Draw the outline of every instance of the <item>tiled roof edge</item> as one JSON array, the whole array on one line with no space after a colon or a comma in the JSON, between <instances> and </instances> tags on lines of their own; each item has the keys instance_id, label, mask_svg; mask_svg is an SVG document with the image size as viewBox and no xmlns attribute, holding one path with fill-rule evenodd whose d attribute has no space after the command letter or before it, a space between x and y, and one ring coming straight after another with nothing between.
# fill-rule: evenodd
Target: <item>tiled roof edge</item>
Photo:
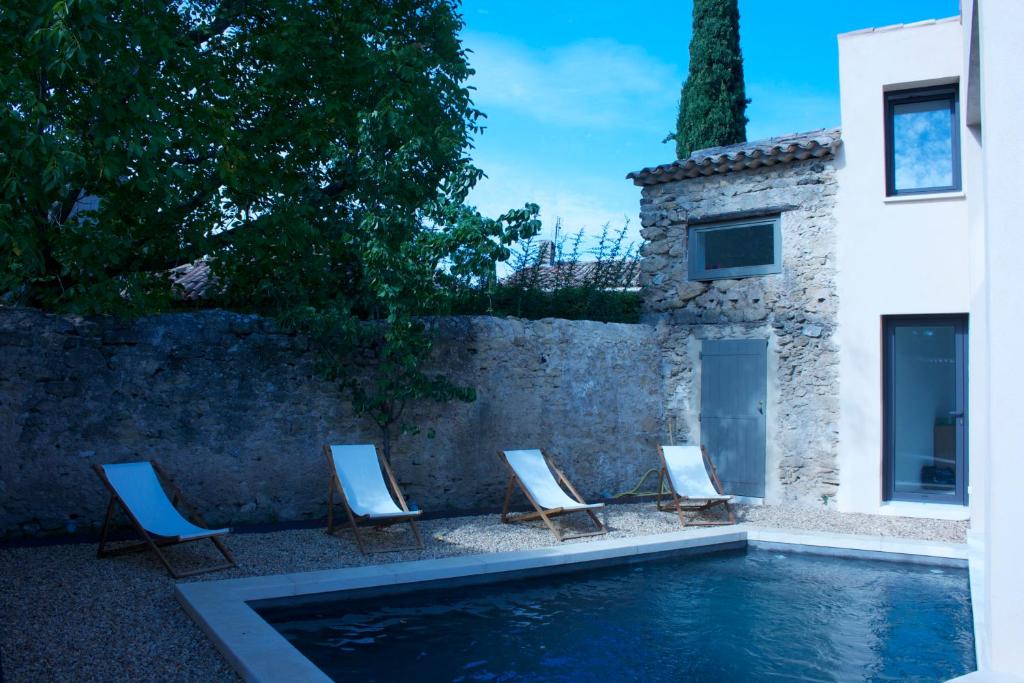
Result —
<instances>
[{"instance_id":1,"label":"tiled roof edge","mask_svg":"<svg viewBox=\"0 0 1024 683\"><path fill-rule=\"evenodd\" d=\"M841 131L838 127L770 138L727 146L698 150L685 159L632 172L626 175L637 187L688 179L810 159L832 157L841 144Z\"/></svg>"}]
</instances>

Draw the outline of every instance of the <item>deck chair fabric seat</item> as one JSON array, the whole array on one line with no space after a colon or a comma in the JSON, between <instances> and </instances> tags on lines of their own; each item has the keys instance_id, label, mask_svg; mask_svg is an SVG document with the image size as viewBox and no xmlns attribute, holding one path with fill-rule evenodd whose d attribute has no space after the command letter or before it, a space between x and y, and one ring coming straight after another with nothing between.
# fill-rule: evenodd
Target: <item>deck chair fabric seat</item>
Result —
<instances>
[{"instance_id":1,"label":"deck chair fabric seat","mask_svg":"<svg viewBox=\"0 0 1024 683\"><path fill-rule=\"evenodd\" d=\"M713 484L707 470L700 446L683 445L681 446L662 446L663 458L671 483L679 494L691 498L706 499L731 498L720 494Z\"/></svg>"},{"instance_id":2,"label":"deck chair fabric seat","mask_svg":"<svg viewBox=\"0 0 1024 683\"><path fill-rule=\"evenodd\" d=\"M566 539L607 533L607 530L592 510L604 507L604 503L587 504L561 471L553 463L546 453L538 449L523 450L506 450L499 453L511 472L502 513L502 522L525 521L540 518L560 542ZM576 511L585 511L595 523L599 530L589 533L566 536L553 525L549 517ZM517 483L520 487L536 511L513 517L508 511L512 494ZM562 488L562 483L572 494L573 498Z\"/></svg>"},{"instance_id":3,"label":"deck chair fabric seat","mask_svg":"<svg viewBox=\"0 0 1024 683\"><path fill-rule=\"evenodd\" d=\"M604 508L604 503L587 504L570 498L554 478L543 455L540 450L514 450L504 452L506 460L515 472L522 484L540 506L549 509L578 510Z\"/></svg>"},{"instance_id":4,"label":"deck chair fabric seat","mask_svg":"<svg viewBox=\"0 0 1024 683\"><path fill-rule=\"evenodd\" d=\"M673 445L671 446L659 446L659 456L663 465L659 474L658 494L656 503L659 510L676 511L683 526L687 525L683 510L704 510L721 505L728 514L728 522L690 521L691 525L718 525L735 523L735 516L729 503L733 497L722 493L722 488L713 464L708 456L704 446L688 445ZM661 501L662 483L667 480L672 501L663 505Z\"/></svg>"},{"instance_id":5,"label":"deck chair fabric seat","mask_svg":"<svg viewBox=\"0 0 1024 683\"><path fill-rule=\"evenodd\" d=\"M375 445L330 445L334 468L345 494L348 504L357 516L373 517L391 517L418 516L422 511L402 510L395 502L384 478Z\"/></svg>"},{"instance_id":6,"label":"deck chair fabric seat","mask_svg":"<svg viewBox=\"0 0 1024 683\"><path fill-rule=\"evenodd\" d=\"M183 516L174 503L181 505L186 503L180 491L165 477L172 489L174 500L169 497L161 481L162 470L152 461L96 465L95 470L110 492L111 496L101 534L98 556L102 557L146 547L153 549L172 577L179 578L235 566L235 561L220 538L231 532L229 528L210 529L199 526ZM160 550L160 546L203 540L209 538L227 561L222 564L184 572L177 570ZM138 533L145 539L142 543L111 551L105 548L110 523L117 505L121 506ZM201 522L198 514L192 511L193 517Z\"/></svg>"},{"instance_id":7,"label":"deck chair fabric seat","mask_svg":"<svg viewBox=\"0 0 1024 683\"><path fill-rule=\"evenodd\" d=\"M107 480L116 492L122 503L127 506L140 524L148 533L167 538L174 538L180 540L192 540L230 533L230 528L207 529L197 526L183 517L167 496L160 483L155 471L148 461L101 465Z\"/></svg>"},{"instance_id":8,"label":"deck chair fabric seat","mask_svg":"<svg viewBox=\"0 0 1024 683\"><path fill-rule=\"evenodd\" d=\"M409 521L416 540L416 548L422 548L422 541L414 520L422 515L422 510L410 510L407 505L389 466L373 444L353 445L325 445L324 449L330 472L328 503L328 533L334 533L333 514L333 494L337 491L349 517L350 524L361 552L367 553L360 536L357 520L368 521L378 525ZM388 551L409 549L409 547L386 549Z\"/></svg>"}]
</instances>

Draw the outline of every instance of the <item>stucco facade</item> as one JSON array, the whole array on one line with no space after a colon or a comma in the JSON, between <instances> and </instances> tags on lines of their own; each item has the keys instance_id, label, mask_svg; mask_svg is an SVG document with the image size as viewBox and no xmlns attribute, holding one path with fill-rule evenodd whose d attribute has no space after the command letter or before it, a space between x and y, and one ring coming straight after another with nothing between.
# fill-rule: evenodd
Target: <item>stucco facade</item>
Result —
<instances>
[{"instance_id":1,"label":"stucco facade","mask_svg":"<svg viewBox=\"0 0 1024 683\"><path fill-rule=\"evenodd\" d=\"M883 487L882 324L883 316L910 315L967 314L970 308L970 270L971 248L964 191L887 197L884 116L885 92L961 82L960 22L955 18L881 30L869 29L839 36L841 111L844 144L837 158L838 205L837 286L842 303L838 313L840 432L839 458L840 486L838 501L841 511L962 518L968 515L967 507L885 500ZM974 144L960 116L962 175L967 180L974 175Z\"/></svg>"},{"instance_id":2,"label":"stucco facade","mask_svg":"<svg viewBox=\"0 0 1024 683\"><path fill-rule=\"evenodd\" d=\"M1024 554L1017 503L1024 480L1024 425L1019 416L1020 387L1024 384L1024 367L1020 355L1020 340L1024 331L1024 311L1019 294L1019 255L1024 252L1024 233L1021 229L1024 202L1018 166L1024 153L1024 137L1020 132L1020 114L1024 109L1024 92L1020 87L1020 28L1024 23L1024 4L1016 0L965 0L962 4L961 54L964 74L962 89L975 171L965 183L971 244L972 383L971 474L971 570L979 667L984 677L1001 680L1024 680L1024 585L1020 580Z\"/></svg>"}]
</instances>

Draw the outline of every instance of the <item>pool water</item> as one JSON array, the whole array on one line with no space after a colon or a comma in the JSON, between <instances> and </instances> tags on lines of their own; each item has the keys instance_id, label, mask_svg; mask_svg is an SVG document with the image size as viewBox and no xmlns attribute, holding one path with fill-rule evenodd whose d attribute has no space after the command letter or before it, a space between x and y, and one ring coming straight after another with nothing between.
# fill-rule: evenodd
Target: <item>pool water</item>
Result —
<instances>
[{"instance_id":1,"label":"pool water","mask_svg":"<svg viewBox=\"0 0 1024 683\"><path fill-rule=\"evenodd\" d=\"M373 681L734 681L761 680L843 681L943 681L975 669L971 608L966 570L879 561L750 550L734 550L699 556L679 557L492 584L264 609L258 611L299 650L334 680Z\"/></svg>"}]
</instances>

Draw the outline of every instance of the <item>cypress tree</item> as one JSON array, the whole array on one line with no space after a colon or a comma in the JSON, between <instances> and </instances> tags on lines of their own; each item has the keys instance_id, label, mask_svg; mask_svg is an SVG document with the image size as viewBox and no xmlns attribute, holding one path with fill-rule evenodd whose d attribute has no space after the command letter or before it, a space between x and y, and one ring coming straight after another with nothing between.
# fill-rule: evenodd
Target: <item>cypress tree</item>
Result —
<instances>
[{"instance_id":1,"label":"cypress tree","mask_svg":"<svg viewBox=\"0 0 1024 683\"><path fill-rule=\"evenodd\" d=\"M749 101L745 95L742 57L739 39L739 12L736 0L693 0L693 31L689 49L690 55L688 75L682 89L676 133L669 138L675 138L677 158L687 158L694 150L746 141L746 122L745 109Z\"/></svg>"}]
</instances>

